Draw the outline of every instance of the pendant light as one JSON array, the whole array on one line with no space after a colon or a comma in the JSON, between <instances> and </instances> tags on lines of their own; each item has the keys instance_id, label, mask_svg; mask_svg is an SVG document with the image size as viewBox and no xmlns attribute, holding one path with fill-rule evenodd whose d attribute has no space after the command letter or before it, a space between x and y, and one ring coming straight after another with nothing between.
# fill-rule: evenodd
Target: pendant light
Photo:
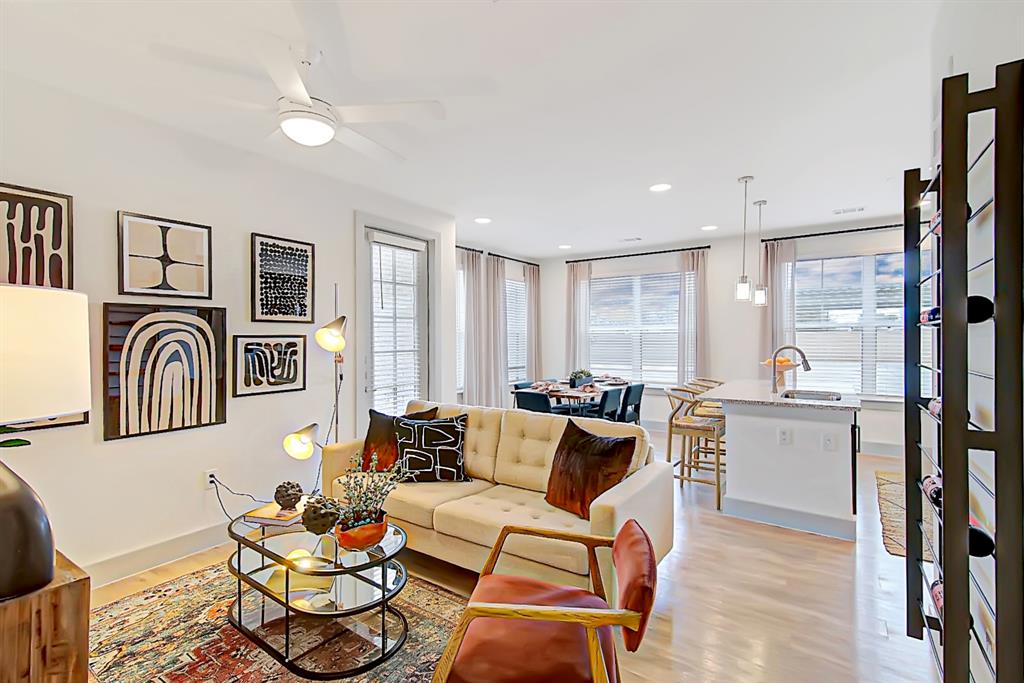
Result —
<instances>
[{"instance_id":1,"label":"pendant light","mask_svg":"<svg viewBox=\"0 0 1024 683\"><path fill-rule=\"evenodd\" d=\"M746 274L746 244L748 189L749 182L753 180L753 176L743 176L738 178L738 182L743 183L744 189L743 218L743 237L742 254L741 273L736 283L735 298L738 301L751 301L751 283L749 278Z\"/></svg>"},{"instance_id":2,"label":"pendant light","mask_svg":"<svg viewBox=\"0 0 1024 683\"><path fill-rule=\"evenodd\" d=\"M763 307L767 306L768 287L764 283L764 279L762 258L758 254L758 274L757 283L753 289L752 302L753 306L759 307ZM758 244L761 245L763 207L768 202L762 199L752 203L758 207Z\"/></svg>"}]
</instances>

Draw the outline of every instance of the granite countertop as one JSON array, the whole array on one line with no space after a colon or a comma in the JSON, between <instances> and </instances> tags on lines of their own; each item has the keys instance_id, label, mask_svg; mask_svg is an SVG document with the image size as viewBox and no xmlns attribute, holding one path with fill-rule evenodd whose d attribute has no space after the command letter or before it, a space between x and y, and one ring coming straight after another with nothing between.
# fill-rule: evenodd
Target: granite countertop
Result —
<instances>
[{"instance_id":1,"label":"granite countertop","mask_svg":"<svg viewBox=\"0 0 1024 683\"><path fill-rule=\"evenodd\" d=\"M826 401L782 398L771 393L771 380L737 380L727 382L700 395L700 399L724 403L733 403L759 405L774 407L812 408L816 409L857 411L861 409L860 399L855 395L843 395L839 401Z\"/></svg>"}]
</instances>

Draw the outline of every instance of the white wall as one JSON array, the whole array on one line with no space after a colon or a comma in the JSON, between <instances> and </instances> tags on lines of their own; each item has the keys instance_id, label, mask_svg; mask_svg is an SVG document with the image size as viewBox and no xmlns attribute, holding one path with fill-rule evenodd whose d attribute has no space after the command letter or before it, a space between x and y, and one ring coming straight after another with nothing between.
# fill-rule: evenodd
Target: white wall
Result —
<instances>
[{"instance_id":1,"label":"white wall","mask_svg":"<svg viewBox=\"0 0 1024 683\"><path fill-rule=\"evenodd\" d=\"M679 247L711 244L708 260L709 336L711 346L709 376L723 380L750 379L758 376L760 358L759 343L761 309L734 299L734 289L742 258L742 238L726 237L678 245ZM564 260L549 259L541 262L542 319L545 377L564 377L569 369L565 367L565 310L566 268ZM862 440L869 447L884 454L897 454L902 440L902 407L895 405L868 405L859 417L862 424ZM670 411L667 398L655 389L645 392L642 412L644 424L653 430L664 424ZM756 278L756 260L754 255L759 253L756 239L747 238L748 275ZM814 226L783 234L811 233L836 227ZM875 233L867 240L891 242L883 233ZM876 222L882 224L897 222L894 218ZM864 241L841 238L850 243ZM829 238L834 245L837 238Z\"/></svg>"},{"instance_id":2,"label":"white wall","mask_svg":"<svg viewBox=\"0 0 1024 683\"><path fill-rule=\"evenodd\" d=\"M328 422L332 397L332 358L311 340L317 325L249 323L250 231L316 242L316 320L319 325L333 317L333 282L339 282L341 312L353 315L356 328L363 324L354 302L354 218L356 209L420 227L438 234L441 291L452 291L454 279L454 218L366 189L323 177L153 123L4 73L0 98L0 178L7 182L71 194L74 199L75 286L89 296L93 365L92 424L31 432L32 446L4 451L3 460L33 486L47 504L59 548L80 564L99 568L98 582L111 578L112 563L97 564L138 549L179 539L162 547L179 554L195 548L189 538L222 539L224 520L213 493L201 487L202 472L213 467L232 488L269 498L278 482L291 478L311 487L315 476L316 458L302 464L287 457L280 446L283 435L311 421ZM119 208L212 225L214 296L209 305L227 307L227 333L309 333L308 389L302 392L227 400L227 424L109 442L102 441L102 302L188 302L116 295L116 212ZM432 344L440 351L433 374L440 377L436 399L454 400L454 302L442 296L432 310L440 319ZM355 396L362 384L350 365L341 400L342 438L353 436ZM233 514L253 506L228 495L226 502ZM151 563L170 558L146 553Z\"/></svg>"}]
</instances>

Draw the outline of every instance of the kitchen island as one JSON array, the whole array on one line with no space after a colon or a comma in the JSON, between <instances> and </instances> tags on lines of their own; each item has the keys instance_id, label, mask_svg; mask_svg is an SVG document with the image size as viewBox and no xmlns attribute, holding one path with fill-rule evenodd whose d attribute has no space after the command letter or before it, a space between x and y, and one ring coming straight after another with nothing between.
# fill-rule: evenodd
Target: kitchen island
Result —
<instances>
[{"instance_id":1,"label":"kitchen island","mask_svg":"<svg viewBox=\"0 0 1024 683\"><path fill-rule=\"evenodd\" d=\"M856 456L858 436L857 413L861 408L857 396L836 394L826 399L786 398L786 393L772 394L770 380L740 380L725 383L700 395L701 400L721 402L725 414L727 434L727 474L723 508L725 514L760 522L848 540L856 539Z\"/></svg>"}]
</instances>

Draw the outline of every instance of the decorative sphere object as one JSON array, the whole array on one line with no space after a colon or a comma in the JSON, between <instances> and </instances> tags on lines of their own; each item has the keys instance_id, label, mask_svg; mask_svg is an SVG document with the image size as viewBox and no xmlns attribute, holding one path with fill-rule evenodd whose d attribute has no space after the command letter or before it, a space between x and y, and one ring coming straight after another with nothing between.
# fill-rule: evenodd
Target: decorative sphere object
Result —
<instances>
[{"instance_id":1,"label":"decorative sphere object","mask_svg":"<svg viewBox=\"0 0 1024 683\"><path fill-rule=\"evenodd\" d=\"M295 509L297 504L299 503L303 494L302 487L298 482L286 481L277 486L274 497L274 500L280 505L282 509Z\"/></svg>"},{"instance_id":2,"label":"decorative sphere object","mask_svg":"<svg viewBox=\"0 0 1024 683\"><path fill-rule=\"evenodd\" d=\"M327 505L320 499L306 501L306 506L302 515L302 523L309 532L319 535L325 534L331 531L337 523L338 519L338 512L333 506Z\"/></svg>"}]
</instances>

